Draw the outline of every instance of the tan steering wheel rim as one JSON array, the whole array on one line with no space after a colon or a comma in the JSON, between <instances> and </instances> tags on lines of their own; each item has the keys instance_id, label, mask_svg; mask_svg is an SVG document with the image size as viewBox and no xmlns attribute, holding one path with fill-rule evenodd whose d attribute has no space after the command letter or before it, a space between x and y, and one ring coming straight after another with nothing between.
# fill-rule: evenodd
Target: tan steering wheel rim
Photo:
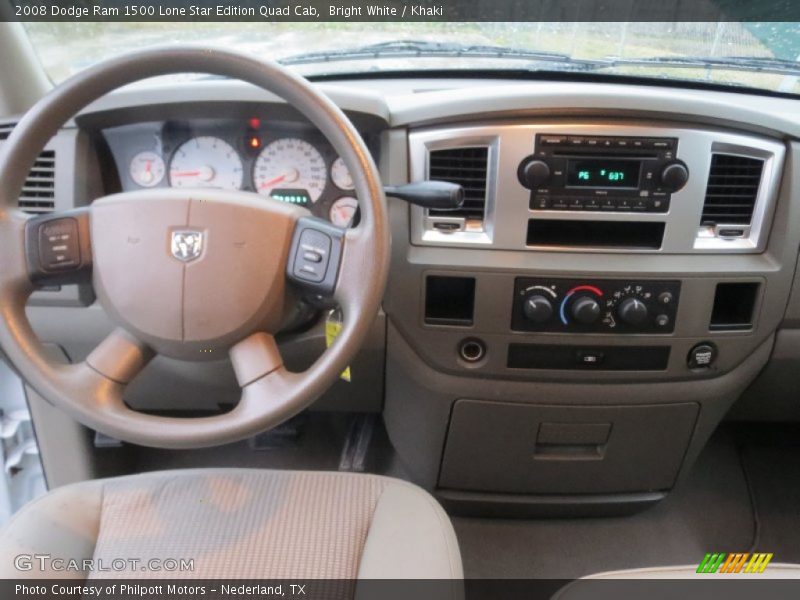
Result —
<instances>
[{"instance_id":1,"label":"tan steering wheel rim","mask_svg":"<svg viewBox=\"0 0 800 600\"><path fill-rule=\"evenodd\" d=\"M49 402L61 408L84 425L121 440L154 447L188 448L218 445L242 439L275 426L303 410L330 387L361 346L378 311L387 277L390 245L385 200L377 168L358 132L342 111L304 79L271 61L223 50L192 47L166 47L137 52L93 66L55 88L25 115L8 139L0 160L0 321L0 346L21 377ZM185 72L199 72L239 79L276 94L308 118L329 141L351 171L361 211L361 225L344 233L338 275L333 296L344 312L344 326L336 342L303 373L291 373L283 367L271 332L257 331L228 348L242 391L242 400L231 412L211 417L185 419L148 415L129 410L122 398L125 387L146 364L154 352L126 328L118 328L95 349L85 362L65 366L49 361L26 316L24 307L35 286L31 281L25 252L27 216L17 209L17 199L30 168L49 139L68 121L93 101L122 86L145 78Z\"/></svg>"}]
</instances>

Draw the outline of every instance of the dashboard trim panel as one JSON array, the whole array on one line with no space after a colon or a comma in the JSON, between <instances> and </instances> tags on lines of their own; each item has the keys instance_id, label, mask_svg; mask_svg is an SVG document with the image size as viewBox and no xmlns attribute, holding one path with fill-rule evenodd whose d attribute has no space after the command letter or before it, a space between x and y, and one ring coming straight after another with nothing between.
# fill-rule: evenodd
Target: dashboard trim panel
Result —
<instances>
[{"instance_id":1,"label":"dashboard trim panel","mask_svg":"<svg viewBox=\"0 0 800 600\"><path fill-rule=\"evenodd\" d=\"M477 244L503 250L540 250L570 252L596 252L599 248L563 246L526 246L524 225L531 219L665 222L666 229L661 247L657 249L602 248L603 252L686 254L691 253L761 253L764 249L773 214L786 148L781 142L760 136L709 129L697 129L665 123L661 125L608 121L573 121L561 120L519 123L478 124L459 127L439 127L414 130L409 135L410 173L411 182L427 179L429 152L434 149L470 146L481 140L492 140L494 147L490 153L487 174L487 206L484 227L490 238L472 236L465 232L442 233L431 228L423 208L411 208L411 244L450 247L473 247ZM673 194L668 213L613 212L608 213L562 210L531 210L529 206L530 193L516 178L519 163L533 152L536 133L634 137L675 137L679 139L676 157L688 165L692 176L684 188ZM704 237L699 226L712 152L723 152L764 159L764 168L751 226L742 238L726 239Z\"/></svg>"}]
</instances>

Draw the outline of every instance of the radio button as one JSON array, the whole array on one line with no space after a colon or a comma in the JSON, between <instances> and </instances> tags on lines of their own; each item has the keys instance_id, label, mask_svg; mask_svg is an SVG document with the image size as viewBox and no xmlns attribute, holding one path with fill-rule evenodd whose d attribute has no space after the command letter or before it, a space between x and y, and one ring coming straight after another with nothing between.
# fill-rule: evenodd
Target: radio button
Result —
<instances>
[{"instance_id":1,"label":"radio button","mask_svg":"<svg viewBox=\"0 0 800 600\"><path fill-rule=\"evenodd\" d=\"M546 146L557 146L564 145L566 140L565 136L542 136L539 141L541 145Z\"/></svg>"},{"instance_id":2,"label":"radio button","mask_svg":"<svg viewBox=\"0 0 800 600\"><path fill-rule=\"evenodd\" d=\"M600 206L601 210L610 211L617 210L617 205L615 200L611 198L604 198L600 200Z\"/></svg>"},{"instance_id":3,"label":"radio button","mask_svg":"<svg viewBox=\"0 0 800 600\"><path fill-rule=\"evenodd\" d=\"M660 175L660 181L662 185L672 192L676 192L684 187L688 181L689 173L685 165L679 162L673 162L664 167Z\"/></svg>"},{"instance_id":4,"label":"radio button","mask_svg":"<svg viewBox=\"0 0 800 600\"><path fill-rule=\"evenodd\" d=\"M544 184L549 180L551 173L550 167L546 162L539 160L530 160L522 165L519 174L520 182L529 189L537 188Z\"/></svg>"},{"instance_id":5,"label":"radio button","mask_svg":"<svg viewBox=\"0 0 800 600\"><path fill-rule=\"evenodd\" d=\"M632 210L640 212L649 211L651 207L651 203L649 199L645 198L639 198L632 201Z\"/></svg>"},{"instance_id":6,"label":"radio button","mask_svg":"<svg viewBox=\"0 0 800 600\"><path fill-rule=\"evenodd\" d=\"M568 206L569 210L584 210L584 198L573 198L568 201Z\"/></svg>"},{"instance_id":7,"label":"radio button","mask_svg":"<svg viewBox=\"0 0 800 600\"><path fill-rule=\"evenodd\" d=\"M532 202L532 209L537 210L545 210L550 208L551 202L550 198L546 196L536 196Z\"/></svg>"},{"instance_id":8,"label":"radio button","mask_svg":"<svg viewBox=\"0 0 800 600\"><path fill-rule=\"evenodd\" d=\"M657 198L653 198L652 201L651 212L667 212L669 206L669 202L665 199Z\"/></svg>"},{"instance_id":9,"label":"radio button","mask_svg":"<svg viewBox=\"0 0 800 600\"><path fill-rule=\"evenodd\" d=\"M555 210L565 210L569 207L568 206L565 200L560 198L553 200L551 208Z\"/></svg>"},{"instance_id":10,"label":"radio button","mask_svg":"<svg viewBox=\"0 0 800 600\"><path fill-rule=\"evenodd\" d=\"M628 211L632 210L633 205L632 201L626 198L618 198L616 201L617 209L621 211Z\"/></svg>"},{"instance_id":11,"label":"radio button","mask_svg":"<svg viewBox=\"0 0 800 600\"><path fill-rule=\"evenodd\" d=\"M594 198L587 198L584 202L584 209L587 210L596 211L601 209L601 205L598 199Z\"/></svg>"}]
</instances>

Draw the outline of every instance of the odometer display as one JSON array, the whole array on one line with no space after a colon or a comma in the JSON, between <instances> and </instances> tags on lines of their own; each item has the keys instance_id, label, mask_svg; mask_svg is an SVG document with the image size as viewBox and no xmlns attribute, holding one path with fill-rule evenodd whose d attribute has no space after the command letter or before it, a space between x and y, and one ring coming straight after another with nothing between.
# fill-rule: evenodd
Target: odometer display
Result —
<instances>
[{"instance_id":1,"label":"odometer display","mask_svg":"<svg viewBox=\"0 0 800 600\"><path fill-rule=\"evenodd\" d=\"M271 198L282 202L302 206L306 206L310 204L311 200L306 190L300 189L275 189L270 194Z\"/></svg>"},{"instance_id":2,"label":"odometer display","mask_svg":"<svg viewBox=\"0 0 800 600\"><path fill-rule=\"evenodd\" d=\"M641 166L639 161L631 160L582 159L568 161L567 176L567 185L575 187L620 188L638 188Z\"/></svg>"}]
</instances>

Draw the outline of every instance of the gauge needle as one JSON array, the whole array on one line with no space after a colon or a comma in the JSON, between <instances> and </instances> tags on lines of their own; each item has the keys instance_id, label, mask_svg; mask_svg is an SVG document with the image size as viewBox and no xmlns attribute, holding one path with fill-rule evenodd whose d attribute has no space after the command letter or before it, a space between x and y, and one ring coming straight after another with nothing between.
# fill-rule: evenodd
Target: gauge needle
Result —
<instances>
[{"instance_id":1,"label":"gauge needle","mask_svg":"<svg viewBox=\"0 0 800 600\"><path fill-rule=\"evenodd\" d=\"M284 174L269 180L261 184L260 188L263 189L271 187L277 184L283 182L288 175Z\"/></svg>"},{"instance_id":2,"label":"gauge needle","mask_svg":"<svg viewBox=\"0 0 800 600\"><path fill-rule=\"evenodd\" d=\"M199 169L187 171L171 171L171 177L196 177L203 181L209 181L213 180L215 176L215 172L213 168L209 166L204 166Z\"/></svg>"},{"instance_id":3,"label":"gauge needle","mask_svg":"<svg viewBox=\"0 0 800 600\"><path fill-rule=\"evenodd\" d=\"M263 183L259 187L259 189L264 189L272 187L280 183L284 182L291 183L298 180L300 176L300 172L296 169L291 169L285 173L275 177Z\"/></svg>"}]
</instances>

